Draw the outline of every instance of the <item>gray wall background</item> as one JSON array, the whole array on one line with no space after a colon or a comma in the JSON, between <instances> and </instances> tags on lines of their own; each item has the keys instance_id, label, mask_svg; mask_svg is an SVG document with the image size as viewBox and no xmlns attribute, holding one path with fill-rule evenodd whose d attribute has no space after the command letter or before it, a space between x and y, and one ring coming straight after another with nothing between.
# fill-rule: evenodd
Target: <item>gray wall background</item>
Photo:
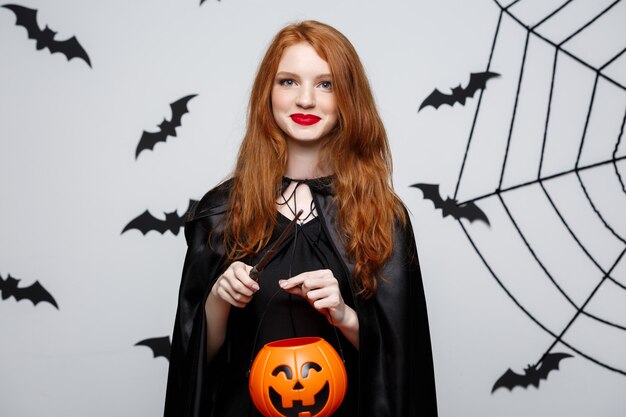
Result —
<instances>
[{"instance_id":1,"label":"gray wall background","mask_svg":"<svg viewBox=\"0 0 626 417\"><path fill-rule=\"evenodd\" d=\"M620 257L626 247L626 145L623 130L626 107L626 2L601 0L437 1L319 0L315 2L276 0L170 1L29 1L18 4L38 10L39 26L49 25L61 40L75 35L91 57L92 69L83 61L36 49L9 9L0 9L0 278L17 277L23 287L38 281L57 299L58 310L48 303L0 299L0 415L9 417L52 416L161 416L168 361L135 342L171 334L185 243L181 234L121 230L146 209L160 219L167 212L186 210L190 199L198 199L230 171L244 127L247 98L257 65L273 34L286 23L313 18L337 27L352 40L364 63L390 138L395 164L394 184L410 210L418 244L429 308L440 417L623 416L626 409L626 261ZM537 387L490 390L508 367L518 374L548 351L572 354ZM414 183L437 183L443 196L474 201L487 215L491 225L443 215L414 187ZM470 73L487 70L500 73L463 105L417 108L435 88L449 94L451 87L467 85ZM195 93L176 135L135 157L135 149L143 131L156 131L161 120L171 117L169 103ZM524 54L527 29L533 28Z\"/></svg>"}]
</instances>

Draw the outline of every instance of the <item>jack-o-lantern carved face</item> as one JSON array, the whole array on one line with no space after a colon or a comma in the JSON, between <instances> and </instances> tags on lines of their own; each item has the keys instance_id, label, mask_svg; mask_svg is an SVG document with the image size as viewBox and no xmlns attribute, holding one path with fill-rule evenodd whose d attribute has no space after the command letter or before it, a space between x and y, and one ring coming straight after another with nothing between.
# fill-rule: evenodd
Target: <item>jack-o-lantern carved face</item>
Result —
<instances>
[{"instance_id":1,"label":"jack-o-lantern carved face","mask_svg":"<svg viewBox=\"0 0 626 417\"><path fill-rule=\"evenodd\" d=\"M334 349L327 342L320 338L293 338L267 344L257 355L251 369L249 387L253 401L261 413L267 417L322 417L331 415L341 403L345 394L347 381L345 367Z\"/></svg>"},{"instance_id":2,"label":"jack-o-lantern carved face","mask_svg":"<svg viewBox=\"0 0 626 417\"><path fill-rule=\"evenodd\" d=\"M308 412L312 415L316 415L326 404L328 400L329 384L324 371L320 365L314 362L306 362L301 367L300 372L292 372L290 365L278 365L271 374L274 378L270 385L269 390L270 399L274 408L287 417L298 417L301 412Z\"/></svg>"}]
</instances>

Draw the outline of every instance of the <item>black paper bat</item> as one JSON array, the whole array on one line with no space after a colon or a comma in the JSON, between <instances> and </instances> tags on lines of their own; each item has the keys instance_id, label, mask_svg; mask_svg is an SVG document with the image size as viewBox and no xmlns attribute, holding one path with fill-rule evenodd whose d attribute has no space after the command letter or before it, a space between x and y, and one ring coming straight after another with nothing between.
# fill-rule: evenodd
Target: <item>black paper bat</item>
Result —
<instances>
[{"instance_id":1,"label":"black paper bat","mask_svg":"<svg viewBox=\"0 0 626 417\"><path fill-rule=\"evenodd\" d=\"M176 128L181 125L182 116L188 112L187 103L197 95L193 94L184 97L170 104L170 106L172 113L172 117L169 121L165 119L163 121L159 126L159 132L148 132L144 131L136 148L136 159L143 150L152 150L157 143L166 141L168 136L176 136Z\"/></svg>"},{"instance_id":2,"label":"black paper bat","mask_svg":"<svg viewBox=\"0 0 626 417\"><path fill-rule=\"evenodd\" d=\"M37 10L28 8L14 4L7 4L2 6L14 12L16 16L16 25L24 27L27 31L29 39L35 39L37 51L48 47L51 53L61 53L65 55L68 61L74 58L78 58L83 59L91 68L91 63L89 57L75 36L63 41L59 41L54 39L57 33L46 26L42 31L37 22Z\"/></svg>"},{"instance_id":3,"label":"black paper bat","mask_svg":"<svg viewBox=\"0 0 626 417\"><path fill-rule=\"evenodd\" d=\"M538 387L541 380L546 380L550 372L559 369L560 361L573 355L565 353L548 353L542 358L538 364L532 365L529 364L524 370L524 374L519 374L509 369L497 380L492 389L492 393L497 389L501 387L508 388L511 392L514 387L519 386L525 388L531 385Z\"/></svg>"},{"instance_id":4,"label":"black paper bat","mask_svg":"<svg viewBox=\"0 0 626 417\"><path fill-rule=\"evenodd\" d=\"M0 291L2 294L2 299L5 300L12 296L18 301L25 299L30 300L35 305L41 302L48 302L58 309L58 306L55 300L49 292L43 287L38 280L29 286L20 288L18 286L20 279L15 279L9 274L5 281L0 275Z\"/></svg>"},{"instance_id":5,"label":"black paper bat","mask_svg":"<svg viewBox=\"0 0 626 417\"><path fill-rule=\"evenodd\" d=\"M165 220L161 220L156 218L147 210L140 215L129 222L125 227L121 233L134 229L141 231L145 236L149 231L154 230L162 234L169 230L171 232L175 235L178 235L180 229L184 226L188 212L198 202L195 200L190 200L188 211L181 216L177 215L177 211L165 213Z\"/></svg>"},{"instance_id":6,"label":"black paper bat","mask_svg":"<svg viewBox=\"0 0 626 417\"><path fill-rule=\"evenodd\" d=\"M465 218L471 222L478 220L483 221L488 225L490 225L488 218L482 210L472 202L460 205L458 204L457 200L449 198L449 197L445 200L441 197L438 184L430 184L419 183L411 185L411 187L418 188L423 192L424 198L432 201L436 209L442 209L442 215L444 218L450 215L457 219Z\"/></svg>"},{"instance_id":7,"label":"black paper bat","mask_svg":"<svg viewBox=\"0 0 626 417\"><path fill-rule=\"evenodd\" d=\"M165 337L151 338L147 339L137 342L134 346L147 346L152 350L154 358L156 358L160 356L165 357L168 361L170 356L171 344L169 336L163 336Z\"/></svg>"},{"instance_id":8,"label":"black paper bat","mask_svg":"<svg viewBox=\"0 0 626 417\"><path fill-rule=\"evenodd\" d=\"M464 105L467 98L471 98L477 90L486 88L486 82L491 78L500 76L500 74L492 72L482 72L480 73L471 73L468 85L464 89L460 85L451 89L451 94L445 94L436 89L422 102L418 110L418 112L423 108L429 105L438 108L442 105L445 104L452 106L457 102Z\"/></svg>"}]
</instances>

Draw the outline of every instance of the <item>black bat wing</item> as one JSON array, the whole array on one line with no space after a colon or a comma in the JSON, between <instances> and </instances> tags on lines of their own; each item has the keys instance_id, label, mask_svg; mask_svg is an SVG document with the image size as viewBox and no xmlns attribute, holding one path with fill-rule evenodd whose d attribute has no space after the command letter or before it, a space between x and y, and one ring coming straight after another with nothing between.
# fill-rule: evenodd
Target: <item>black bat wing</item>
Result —
<instances>
[{"instance_id":1,"label":"black bat wing","mask_svg":"<svg viewBox=\"0 0 626 417\"><path fill-rule=\"evenodd\" d=\"M12 296L18 301L26 299L31 301L35 305L41 302L48 302L58 309L58 305L53 297L42 285L39 281L36 281L28 287L18 287L19 280L8 275L7 279L3 280L0 276L0 291L2 291L2 299L6 299Z\"/></svg>"},{"instance_id":2,"label":"black bat wing","mask_svg":"<svg viewBox=\"0 0 626 417\"><path fill-rule=\"evenodd\" d=\"M487 225L491 225L485 213L473 202L470 202L465 204L461 205L454 204L450 211L450 212L456 219L465 218L471 222L473 222L477 220L485 222Z\"/></svg>"},{"instance_id":3,"label":"black bat wing","mask_svg":"<svg viewBox=\"0 0 626 417\"><path fill-rule=\"evenodd\" d=\"M188 112L187 103L197 94L193 94L184 97L170 104L172 115L172 117L169 121L165 120L159 125L161 129L157 132L145 132L144 130L136 149L136 159L143 150L152 150L157 143L166 141L169 135L175 136L176 132L175 129L181 125L182 116Z\"/></svg>"},{"instance_id":4,"label":"black bat wing","mask_svg":"<svg viewBox=\"0 0 626 417\"><path fill-rule=\"evenodd\" d=\"M141 231L145 236L149 231L153 230L157 231L162 234L169 228L168 222L156 218L147 210L132 220L127 224L121 233L123 233L129 230L134 229Z\"/></svg>"},{"instance_id":5,"label":"black bat wing","mask_svg":"<svg viewBox=\"0 0 626 417\"><path fill-rule=\"evenodd\" d=\"M495 77L499 77L500 74L492 72L486 71L488 72L471 73L470 78L468 85L464 88L463 93L465 98L473 97L476 91L480 89L484 89L488 80Z\"/></svg>"},{"instance_id":6,"label":"black bat wing","mask_svg":"<svg viewBox=\"0 0 626 417\"><path fill-rule=\"evenodd\" d=\"M47 46L51 53L57 53L55 52L63 53L69 61L73 58L78 58L83 59L91 68L91 63L88 55L75 36L63 41L53 41Z\"/></svg>"},{"instance_id":7,"label":"black bat wing","mask_svg":"<svg viewBox=\"0 0 626 417\"><path fill-rule=\"evenodd\" d=\"M444 104L453 105L456 101L456 100L453 94L445 94L438 90L439 89L434 89L432 93L427 97L423 101L419 107L418 112L423 108L427 106L432 106L436 109L440 107L440 106Z\"/></svg>"},{"instance_id":8,"label":"black bat wing","mask_svg":"<svg viewBox=\"0 0 626 417\"><path fill-rule=\"evenodd\" d=\"M560 361L564 359L573 356L566 353L558 353L548 353L542 358L540 366L537 369L537 377L540 379L547 379L548 374L552 371L559 369Z\"/></svg>"},{"instance_id":9,"label":"black bat wing","mask_svg":"<svg viewBox=\"0 0 626 417\"><path fill-rule=\"evenodd\" d=\"M503 387L511 390L517 386L527 387L529 384L527 375L523 374L519 374L513 371L509 368L496 382L493 387L491 392L493 393L496 389Z\"/></svg>"},{"instance_id":10,"label":"black bat wing","mask_svg":"<svg viewBox=\"0 0 626 417\"><path fill-rule=\"evenodd\" d=\"M38 40L42 32L38 25L36 16L37 14L37 10L32 9L24 7L19 5L13 4L7 4L2 6L3 7L13 11L16 16L16 25L24 27L27 31L29 39L33 39Z\"/></svg>"},{"instance_id":11,"label":"black bat wing","mask_svg":"<svg viewBox=\"0 0 626 417\"><path fill-rule=\"evenodd\" d=\"M152 350L154 358L161 356L169 360L170 352L171 348L171 344L169 336L163 336L165 337L151 338L147 339L137 342L134 346L147 346Z\"/></svg>"},{"instance_id":12,"label":"black bat wing","mask_svg":"<svg viewBox=\"0 0 626 417\"><path fill-rule=\"evenodd\" d=\"M172 118L170 122L174 128L181 125L182 116L188 112L188 108L187 105L190 100L196 96L196 94L192 94L184 97L170 104L170 106L172 113Z\"/></svg>"},{"instance_id":13,"label":"black bat wing","mask_svg":"<svg viewBox=\"0 0 626 417\"><path fill-rule=\"evenodd\" d=\"M542 359L539 366L530 366L525 370L525 374L518 374L509 369L497 380L492 389L492 393L497 389L501 387L507 388L510 390L517 386L526 388L530 385L538 387L541 380L545 380L550 372L559 369L560 360L573 356L565 353L547 353Z\"/></svg>"},{"instance_id":14,"label":"black bat wing","mask_svg":"<svg viewBox=\"0 0 626 417\"><path fill-rule=\"evenodd\" d=\"M140 153L144 150L152 150L157 143L166 141L168 136L167 132L162 131L156 132L146 132L144 131L138 143L136 150L136 160Z\"/></svg>"},{"instance_id":15,"label":"black bat wing","mask_svg":"<svg viewBox=\"0 0 626 417\"><path fill-rule=\"evenodd\" d=\"M41 302L47 302L51 304L58 309L58 305L53 297L42 285L39 281L35 281L32 285L22 288L17 288L14 294L15 300L27 299L33 302L34 306Z\"/></svg>"},{"instance_id":16,"label":"black bat wing","mask_svg":"<svg viewBox=\"0 0 626 417\"><path fill-rule=\"evenodd\" d=\"M443 208L444 206L444 201L441 196L439 190L439 186L440 185L436 184L417 183L410 186L412 187L420 189L423 193L425 199L431 200L433 202L436 209Z\"/></svg>"},{"instance_id":17,"label":"black bat wing","mask_svg":"<svg viewBox=\"0 0 626 417\"><path fill-rule=\"evenodd\" d=\"M13 11L16 16L16 24L24 27L27 31L29 39L33 39L42 42L42 47L45 46L53 53L59 52L64 54L69 61L73 58L80 58L86 61L91 68L91 62L86 52L74 36L66 41L59 41L47 39L43 35L44 31L38 25L36 16L37 10L13 4L10 4L1 6Z\"/></svg>"}]
</instances>

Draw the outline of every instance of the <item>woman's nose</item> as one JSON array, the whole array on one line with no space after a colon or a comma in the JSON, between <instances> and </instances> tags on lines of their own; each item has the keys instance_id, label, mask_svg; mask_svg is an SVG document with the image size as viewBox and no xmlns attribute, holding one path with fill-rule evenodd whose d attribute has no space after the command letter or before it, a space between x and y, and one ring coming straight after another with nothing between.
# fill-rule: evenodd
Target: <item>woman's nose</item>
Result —
<instances>
[{"instance_id":1,"label":"woman's nose","mask_svg":"<svg viewBox=\"0 0 626 417\"><path fill-rule=\"evenodd\" d=\"M315 97L314 92L312 87L303 86L299 89L299 93L296 100L296 104L300 107L305 108L312 108L315 104Z\"/></svg>"}]
</instances>

